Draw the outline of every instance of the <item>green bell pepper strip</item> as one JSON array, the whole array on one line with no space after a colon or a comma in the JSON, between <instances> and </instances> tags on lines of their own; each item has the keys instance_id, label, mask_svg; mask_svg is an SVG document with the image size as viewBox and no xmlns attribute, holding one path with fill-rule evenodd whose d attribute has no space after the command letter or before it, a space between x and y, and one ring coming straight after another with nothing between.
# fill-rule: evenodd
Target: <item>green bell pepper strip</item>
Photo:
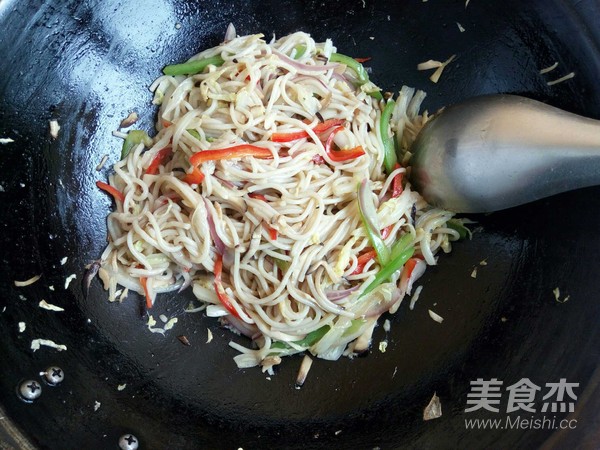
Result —
<instances>
[{"instance_id":1,"label":"green bell pepper strip","mask_svg":"<svg viewBox=\"0 0 600 450\"><path fill-rule=\"evenodd\" d=\"M202 72L207 66L211 65L220 66L225 62L219 54L211 57L198 60L189 61L185 63L170 65L166 66L163 70L163 74L171 76L184 75L193 75Z\"/></svg>"},{"instance_id":2,"label":"green bell pepper strip","mask_svg":"<svg viewBox=\"0 0 600 450\"><path fill-rule=\"evenodd\" d=\"M307 334L303 339L292 342L297 346L306 348L310 347L320 340L330 329L330 325L325 325ZM271 348L282 349L291 349L291 346L285 342L280 341L272 342Z\"/></svg>"},{"instance_id":3,"label":"green bell pepper strip","mask_svg":"<svg viewBox=\"0 0 600 450\"><path fill-rule=\"evenodd\" d=\"M380 234L379 230L373 230L367 221L364 214L363 208L361 205L361 196L359 192L358 197L358 201L359 211L362 223L366 231L369 240L371 244L377 255L377 259L379 263L382 267L386 265L389 261L390 257L390 250L385 244ZM361 185L359 183L359 191Z\"/></svg>"},{"instance_id":4,"label":"green bell pepper strip","mask_svg":"<svg viewBox=\"0 0 600 450\"><path fill-rule=\"evenodd\" d=\"M414 247L410 247L397 255L397 256L390 261L390 263L380 269L374 279L365 289L361 294L361 297L371 292L382 283L386 281L393 273L402 268L403 265L411 258L414 253Z\"/></svg>"},{"instance_id":5,"label":"green bell pepper strip","mask_svg":"<svg viewBox=\"0 0 600 450\"><path fill-rule=\"evenodd\" d=\"M196 139L200 141L201 139L200 135L198 131L194 129L187 129L186 131Z\"/></svg>"},{"instance_id":6,"label":"green bell pepper strip","mask_svg":"<svg viewBox=\"0 0 600 450\"><path fill-rule=\"evenodd\" d=\"M459 234L460 239L464 239L471 234L471 231L459 220L461 219L450 219L447 223L448 228L450 228L458 232Z\"/></svg>"},{"instance_id":7,"label":"green bell pepper strip","mask_svg":"<svg viewBox=\"0 0 600 450\"><path fill-rule=\"evenodd\" d=\"M369 77L367 72L363 65L357 61L353 58L349 56L338 53L332 53L329 59L331 63L332 62L337 62L345 65L349 68L353 70L356 74L358 78L359 85L365 84L369 81Z\"/></svg>"},{"instance_id":8,"label":"green bell pepper strip","mask_svg":"<svg viewBox=\"0 0 600 450\"><path fill-rule=\"evenodd\" d=\"M307 49L306 45L301 44L294 47L294 48L296 51L294 55L294 59L298 60L299 59L304 55Z\"/></svg>"},{"instance_id":9,"label":"green bell pepper strip","mask_svg":"<svg viewBox=\"0 0 600 450\"><path fill-rule=\"evenodd\" d=\"M369 227L365 220L364 216L361 211L361 217L364 228L365 227L369 240L377 255L377 259L380 265L386 265L390 258L390 252L380 235Z\"/></svg>"},{"instance_id":10,"label":"green bell pepper strip","mask_svg":"<svg viewBox=\"0 0 600 450\"><path fill-rule=\"evenodd\" d=\"M390 259L392 260L394 259L408 248L414 237L409 233L403 236L395 242L392 246Z\"/></svg>"},{"instance_id":11,"label":"green bell pepper strip","mask_svg":"<svg viewBox=\"0 0 600 450\"><path fill-rule=\"evenodd\" d=\"M348 336L353 334L357 332L366 322L366 320L364 319L355 319L351 321L351 325L343 332L342 337Z\"/></svg>"},{"instance_id":12,"label":"green bell pepper strip","mask_svg":"<svg viewBox=\"0 0 600 450\"><path fill-rule=\"evenodd\" d=\"M389 100L386 104L382 112L380 120L380 130L384 153L384 166L387 174L390 174L394 169L397 162L397 158L393 139L389 135L388 131L391 117L395 104L394 100Z\"/></svg>"},{"instance_id":13,"label":"green bell pepper strip","mask_svg":"<svg viewBox=\"0 0 600 450\"><path fill-rule=\"evenodd\" d=\"M287 270L290 266L290 262L289 261L273 257L274 262L275 264L282 272L286 272Z\"/></svg>"},{"instance_id":14,"label":"green bell pepper strip","mask_svg":"<svg viewBox=\"0 0 600 450\"><path fill-rule=\"evenodd\" d=\"M329 59L330 62L337 62L345 65L349 68L353 70L356 74L358 78L358 85L361 86L369 81L369 77L367 72L363 65L352 57L338 53L332 53ZM382 100L383 96L379 90L369 91L368 95L378 100Z\"/></svg>"},{"instance_id":15,"label":"green bell pepper strip","mask_svg":"<svg viewBox=\"0 0 600 450\"><path fill-rule=\"evenodd\" d=\"M148 135L145 131L141 130L131 130L127 135L124 141L122 148L121 155L121 160L127 157L131 150L141 143L142 143L147 147L151 147L153 143L152 139Z\"/></svg>"},{"instance_id":16,"label":"green bell pepper strip","mask_svg":"<svg viewBox=\"0 0 600 450\"><path fill-rule=\"evenodd\" d=\"M383 96L380 90L376 90L368 92L368 96L369 95L379 101L383 100Z\"/></svg>"}]
</instances>

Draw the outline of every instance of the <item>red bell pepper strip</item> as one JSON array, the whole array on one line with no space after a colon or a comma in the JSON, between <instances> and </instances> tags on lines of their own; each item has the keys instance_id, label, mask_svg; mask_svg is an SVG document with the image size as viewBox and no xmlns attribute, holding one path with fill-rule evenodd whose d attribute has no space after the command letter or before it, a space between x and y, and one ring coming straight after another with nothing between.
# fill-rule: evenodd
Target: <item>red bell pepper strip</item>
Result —
<instances>
[{"instance_id":1,"label":"red bell pepper strip","mask_svg":"<svg viewBox=\"0 0 600 450\"><path fill-rule=\"evenodd\" d=\"M263 222L263 226L264 226L268 233L270 238L272 241L277 240L278 236L278 232L268 224L265 222Z\"/></svg>"},{"instance_id":2,"label":"red bell pepper strip","mask_svg":"<svg viewBox=\"0 0 600 450\"><path fill-rule=\"evenodd\" d=\"M269 234L271 240L276 240L278 236L278 232L265 222L263 222L263 225ZM264 195L257 193L253 192L248 194L249 197L255 199L260 200L266 202L268 201Z\"/></svg>"},{"instance_id":3,"label":"red bell pepper strip","mask_svg":"<svg viewBox=\"0 0 600 450\"><path fill-rule=\"evenodd\" d=\"M403 191L402 182L404 173L398 173L394 178L392 184L392 198L396 198L401 195ZM395 168L396 169L400 168L400 164L396 163Z\"/></svg>"},{"instance_id":4,"label":"red bell pepper strip","mask_svg":"<svg viewBox=\"0 0 600 450\"><path fill-rule=\"evenodd\" d=\"M403 271L404 270L405 271L407 280L408 278L409 280L411 276L414 269L415 269L416 265L419 260L418 258L411 258L405 263Z\"/></svg>"},{"instance_id":5,"label":"red bell pepper strip","mask_svg":"<svg viewBox=\"0 0 600 450\"><path fill-rule=\"evenodd\" d=\"M242 144L223 149L199 151L190 157L190 162L193 166L197 167L206 161L217 160L237 159L247 156L252 156L261 159L269 159L273 158L273 154L268 148L247 144Z\"/></svg>"},{"instance_id":6,"label":"red bell pepper strip","mask_svg":"<svg viewBox=\"0 0 600 450\"><path fill-rule=\"evenodd\" d=\"M400 278L399 287L401 291L410 294L412 290L412 286L414 282L423 274L425 267L425 263L420 262L423 260L417 256L412 256L405 264L402 270L402 273ZM417 267L419 267L419 263L421 263L420 268L420 272L416 272Z\"/></svg>"},{"instance_id":7,"label":"red bell pepper strip","mask_svg":"<svg viewBox=\"0 0 600 450\"><path fill-rule=\"evenodd\" d=\"M161 202L161 206L162 205L168 204L169 200L176 202L177 202L182 199L181 198L178 194L174 193L170 193L168 194L162 195L163 199Z\"/></svg>"},{"instance_id":8,"label":"red bell pepper strip","mask_svg":"<svg viewBox=\"0 0 600 450\"><path fill-rule=\"evenodd\" d=\"M214 285L217 296L222 305L234 316L239 319L241 319L238 313L232 304L224 289L221 281L222 267L222 254L217 254L217 258L215 262L214 275L215 273Z\"/></svg>"},{"instance_id":9,"label":"red bell pepper strip","mask_svg":"<svg viewBox=\"0 0 600 450\"><path fill-rule=\"evenodd\" d=\"M341 162L354 159L361 156L365 154L364 149L360 146L347 150L332 151L333 142L335 135L344 129L343 125L335 128L328 137L325 146L325 151L330 159L335 162Z\"/></svg>"},{"instance_id":10,"label":"red bell pepper strip","mask_svg":"<svg viewBox=\"0 0 600 450\"><path fill-rule=\"evenodd\" d=\"M297 132L283 133L273 133L270 139L274 142L288 142L308 137L308 133L303 130ZM335 126L339 126L346 121L342 119L329 119L325 121L316 125L311 129L318 134L323 132Z\"/></svg>"},{"instance_id":11,"label":"red bell pepper strip","mask_svg":"<svg viewBox=\"0 0 600 450\"><path fill-rule=\"evenodd\" d=\"M392 198L396 198L400 196L403 191L402 182L403 177L404 173L398 173L394 178L392 182ZM383 229L381 233L384 240L388 237L394 225L390 225ZM397 162L394 169L400 168L400 166Z\"/></svg>"},{"instance_id":12,"label":"red bell pepper strip","mask_svg":"<svg viewBox=\"0 0 600 450\"><path fill-rule=\"evenodd\" d=\"M166 147L160 150L159 150L146 170L146 174L153 175L159 173L159 167L164 164L167 160L172 154L172 150L171 147Z\"/></svg>"},{"instance_id":13,"label":"red bell pepper strip","mask_svg":"<svg viewBox=\"0 0 600 450\"><path fill-rule=\"evenodd\" d=\"M108 184L101 181L97 181L96 183L97 187L106 192L110 194L116 200L118 200L123 203L125 200L125 195L114 187Z\"/></svg>"},{"instance_id":14,"label":"red bell pepper strip","mask_svg":"<svg viewBox=\"0 0 600 450\"><path fill-rule=\"evenodd\" d=\"M182 180L183 181L191 185L192 184L201 184L204 179L205 178L203 173L196 167L192 167L192 172L185 175Z\"/></svg>"},{"instance_id":15,"label":"red bell pepper strip","mask_svg":"<svg viewBox=\"0 0 600 450\"><path fill-rule=\"evenodd\" d=\"M308 137L308 133L304 130L300 131L287 133L273 133L270 139L274 142L288 142Z\"/></svg>"},{"instance_id":16,"label":"red bell pepper strip","mask_svg":"<svg viewBox=\"0 0 600 450\"><path fill-rule=\"evenodd\" d=\"M248 194L249 197L255 199L267 202L267 200L265 196L261 194L254 192Z\"/></svg>"},{"instance_id":17,"label":"red bell pepper strip","mask_svg":"<svg viewBox=\"0 0 600 450\"><path fill-rule=\"evenodd\" d=\"M390 225L381 230L381 236L383 240L387 239L389 236L393 227L393 225Z\"/></svg>"},{"instance_id":18,"label":"red bell pepper strip","mask_svg":"<svg viewBox=\"0 0 600 450\"><path fill-rule=\"evenodd\" d=\"M151 309L153 305L151 297L148 290L147 283L147 278L145 277L140 277L139 279L144 291L145 296L146 300L146 307L147 309Z\"/></svg>"},{"instance_id":19,"label":"red bell pepper strip","mask_svg":"<svg viewBox=\"0 0 600 450\"><path fill-rule=\"evenodd\" d=\"M410 278L413 272L417 266L418 261L420 260L417 258L410 258L404 265L402 269L402 279L410 280Z\"/></svg>"},{"instance_id":20,"label":"red bell pepper strip","mask_svg":"<svg viewBox=\"0 0 600 450\"><path fill-rule=\"evenodd\" d=\"M319 123L312 129L316 133L321 133L333 127L342 125L345 121L346 120L340 119L329 119L321 123Z\"/></svg>"},{"instance_id":21,"label":"red bell pepper strip","mask_svg":"<svg viewBox=\"0 0 600 450\"><path fill-rule=\"evenodd\" d=\"M355 57L354 60L361 64L365 62L369 61L373 58L371 57Z\"/></svg>"},{"instance_id":22,"label":"red bell pepper strip","mask_svg":"<svg viewBox=\"0 0 600 450\"><path fill-rule=\"evenodd\" d=\"M357 265L356 269L349 275L356 275L362 273L367 263L376 257L376 251L372 249L372 250L366 252L357 257Z\"/></svg>"}]
</instances>

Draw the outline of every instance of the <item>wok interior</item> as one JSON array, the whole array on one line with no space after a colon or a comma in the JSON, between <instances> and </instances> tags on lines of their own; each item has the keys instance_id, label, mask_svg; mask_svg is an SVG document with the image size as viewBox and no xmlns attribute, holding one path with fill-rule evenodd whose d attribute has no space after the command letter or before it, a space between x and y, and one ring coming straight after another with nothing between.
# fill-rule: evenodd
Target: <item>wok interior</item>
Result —
<instances>
[{"instance_id":1,"label":"wok interior","mask_svg":"<svg viewBox=\"0 0 600 450\"><path fill-rule=\"evenodd\" d=\"M178 316L176 328L164 336L149 333L139 298L132 296L122 304L109 304L99 283L94 281L87 298L82 287L83 267L99 256L105 244L105 218L112 204L95 186L119 156L120 141L110 136L122 118L135 109L141 118L137 126L152 131L155 113L147 87L165 64L184 60L199 50L219 43L229 21L235 24L239 34L263 32L267 37L304 29L320 41L330 36L342 54L371 57L372 79L386 90L397 90L405 84L426 90L429 95L424 105L429 111L474 95L499 92L523 94L587 116L600 117L600 90L596 87L600 53L592 44L599 41L586 26L585 4L574 9L569 2L470 2L410 2L379 4L356 2L235 2L111 1L47 2L39 7L14 1L0 4L0 18L9 38L0 43L3 78L0 82L0 136L11 136L16 142L2 149L0 180L5 228L0 307L0 349L6 363L0 380L0 404L33 445L46 448L65 438L64 448L112 446L125 431L135 433L145 448L319 448L332 445L340 448L461 447L568 442L582 436L553 434L547 430L464 431L465 405L470 380L496 377L511 385L525 376L540 384L564 378L578 383L590 396L577 407L592 409L596 349L600 340L595 323L599 307L595 299L600 200L594 187L488 216L474 217L482 228L470 241L460 243L421 279L424 290L413 312L404 304L391 321L390 333L377 328L369 355L352 360L316 361L302 390L293 389L301 357L288 357L269 380L257 369L237 370L228 341L237 338L200 314L184 314L192 293L161 295L153 315ZM65 370L66 382L55 388L45 387L41 399L30 405L17 400L14 386L54 363ZM459 56L435 85L415 65L427 59L444 60L452 54ZM538 70L556 61L564 72L576 71L576 79L550 88ZM435 391L442 400L443 418L423 423L422 410ZM29 347L33 338L48 338L68 346L66 353L44 348L33 354ZM12 282L40 273L43 279L29 288L16 288ZM36 306L41 298L65 308L65 313L50 313ZM48 119L58 119L61 129L57 141L47 137ZM558 286L572 301L558 305L551 291ZM442 325L430 320L428 308L445 317ZM110 155L105 169L94 170L104 154ZM74 272L78 278L65 290L65 278ZM185 334L193 345L184 347L176 337ZM390 341L385 354L377 349L382 339ZM18 321L27 323L26 332L18 333ZM208 327L215 336L206 344ZM470 274L479 265L477 279Z\"/></svg>"}]
</instances>

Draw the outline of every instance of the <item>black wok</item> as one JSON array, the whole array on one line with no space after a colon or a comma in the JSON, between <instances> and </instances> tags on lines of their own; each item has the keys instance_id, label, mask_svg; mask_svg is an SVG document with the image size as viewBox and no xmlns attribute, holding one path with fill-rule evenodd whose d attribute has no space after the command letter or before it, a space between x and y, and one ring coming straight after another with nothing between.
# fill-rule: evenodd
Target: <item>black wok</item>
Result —
<instances>
[{"instance_id":1,"label":"black wok","mask_svg":"<svg viewBox=\"0 0 600 450\"><path fill-rule=\"evenodd\" d=\"M397 90L404 83L429 92L425 105L430 111L477 94L502 92L523 94L580 114L600 119L600 3L594 0L471 1L467 8L464 1L237 1L125 0L39 1L0 0L0 136L16 140L0 147L2 269L0 273L0 420L2 448L116 448L120 435L133 432L145 449L412 448L599 448L600 316L600 189L590 188L488 216L474 217L484 229L460 244L425 275L423 293L413 312L404 305L391 320L387 353L380 353L377 343L387 336L380 326L368 356L335 362L316 361L302 390L293 388L300 357L289 357L269 380L259 369L237 370L228 343L232 336L212 319L183 312L192 294L162 296L153 314L180 318L175 329L163 336L147 332L139 298L132 296L122 304L110 304L98 281L93 283L87 298L82 289L84 266L99 256L106 242L105 218L111 207L109 199L94 187L118 158L120 142L110 134L131 109L141 114L139 126L151 131L155 113L147 87L165 64L184 60L197 51L219 43L229 21L241 33L285 34L302 29L321 40L331 36L342 53L371 58L372 79L386 90ZM465 418L544 417L539 410L545 385L562 379L578 384L574 412L547 413L558 420L578 420L572 429L465 429ZM496 378L504 382L500 412L465 412L471 380ZM39 372L51 364L63 368L67 378L56 388L43 384L42 396L30 405L17 398L15 387L26 378L40 381ZM536 399L537 413L506 413L507 387L524 378L543 388ZM458 56L435 85L415 65L429 58L443 60L453 54ZM435 391L442 401L443 417L424 423L421 413ZM45 347L33 353L29 345L34 338L48 338L69 348L62 352ZM56 118L62 128L56 141L48 136L48 121ZM550 88L545 82L574 70L576 77ZM12 283L39 274L43 277L31 287L19 288ZM65 312L50 312L36 306L41 299L65 308ZM566 303L557 303L551 290L557 287L570 298ZM428 308L445 317L442 325L430 320ZM558 69L544 76L537 71L558 61ZM110 162L100 173L94 169L106 153ZM65 278L74 273L78 278L65 290ZM181 345L178 335L186 335L192 346ZM207 327L216 337L207 344ZM470 277L474 267L479 266L477 278ZM17 322L27 323L21 334Z\"/></svg>"}]
</instances>

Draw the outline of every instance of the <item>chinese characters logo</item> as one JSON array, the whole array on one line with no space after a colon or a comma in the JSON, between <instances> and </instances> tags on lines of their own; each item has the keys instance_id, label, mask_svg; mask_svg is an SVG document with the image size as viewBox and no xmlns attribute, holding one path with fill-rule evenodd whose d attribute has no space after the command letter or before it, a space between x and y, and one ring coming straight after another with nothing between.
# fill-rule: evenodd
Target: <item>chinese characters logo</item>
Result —
<instances>
[{"instance_id":1,"label":"chinese characters logo","mask_svg":"<svg viewBox=\"0 0 600 450\"><path fill-rule=\"evenodd\" d=\"M514 384L506 386L504 390L507 395L506 413L509 413L520 410L532 413L538 412L567 413L572 413L577 399L574 389L579 387L579 383L570 383L563 377L557 382L545 383L543 388L537 385L527 378L523 378ZM497 413L500 409L503 393L502 389L503 381L493 378L489 380L479 378L470 382L471 390L467 396L467 407L464 412L470 412L482 409ZM544 394L541 397L541 405L536 402L540 394Z\"/></svg>"}]
</instances>

